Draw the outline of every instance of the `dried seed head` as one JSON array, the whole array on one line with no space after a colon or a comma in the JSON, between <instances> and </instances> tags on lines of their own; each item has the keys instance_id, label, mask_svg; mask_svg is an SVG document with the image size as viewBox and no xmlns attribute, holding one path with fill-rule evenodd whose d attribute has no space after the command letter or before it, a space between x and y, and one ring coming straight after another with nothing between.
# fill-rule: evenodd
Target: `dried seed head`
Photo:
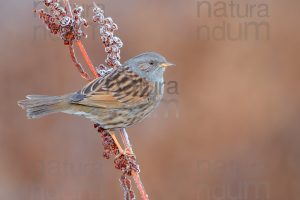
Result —
<instances>
[{"instance_id":1,"label":"dried seed head","mask_svg":"<svg viewBox=\"0 0 300 200\"><path fill-rule=\"evenodd\" d=\"M105 18L103 10L95 5L94 10L94 15L93 19L95 23L96 22L100 25L99 30L101 40L104 46L105 50L107 54L107 57L105 61L108 67L117 67L121 66L120 58L120 50L123 46L123 44L119 37L114 36L114 31L118 29L118 25L113 22L112 18L109 17Z\"/></svg>"},{"instance_id":2,"label":"dried seed head","mask_svg":"<svg viewBox=\"0 0 300 200\"><path fill-rule=\"evenodd\" d=\"M47 9L48 7L48 12L41 10L36 11L39 15L39 16L44 22L50 30L50 32L54 34L58 34L60 38L64 41L64 44L68 45L73 43L74 40L79 40L86 37L86 35L82 30L82 26L88 26L87 22L81 15L83 11L83 7L79 6L75 6L75 7L72 12L75 16L68 16L67 13L66 8L65 8L60 5L58 0L41 0L43 1Z\"/></svg>"}]
</instances>

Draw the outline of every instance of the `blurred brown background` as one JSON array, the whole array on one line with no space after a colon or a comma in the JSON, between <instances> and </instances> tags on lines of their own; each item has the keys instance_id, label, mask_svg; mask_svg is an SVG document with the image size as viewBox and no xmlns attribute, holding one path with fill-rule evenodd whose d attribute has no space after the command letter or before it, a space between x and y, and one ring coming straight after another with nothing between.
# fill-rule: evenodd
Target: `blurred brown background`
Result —
<instances>
[{"instance_id":1,"label":"blurred brown background","mask_svg":"<svg viewBox=\"0 0 300 200\"><path fill-rule=\"evenodd\" d=\"M121 52L123 61L139 53L150 50L160 52L178 66L167 71L166 81L177 81L179 88L178 95L166 94L165 99L178 101L178 104L162 104L153 116L128 130L132 142L142 171L141 176L151 199L230 200L300 200L300 102L300 78L299 39L300 31L299 16L300 2L295 0L281 1L261 0L233 1L243 14L247 4L254 5L251 16L246 17L232 16L228 1L220 1L218 8L226 4L227 16L220 17L221 10L217 11L209 16L208 5L215 12L214 4L218 1L205 2L197 13L197 0L161 0L144 1L105 0L96 2L104 5L106 14L114 18L120 29L116 34L122 38L125 45ZM17 100L23 99L26 94L39 94L58 95L79 89L85 82L79 75L72 63L67 49L59 39L49 35L41 22L32 12L36 4L33 0L20 1L14 0L0 0L0 62L0 89L1 93L0 118L0 200L93 200L122 199L122 192L118 180L120 172L114 169L112 160L107 161L102 156L102 147L100 139L89 121L77 117L59 114L36 120L27 120L24 111L17 106ZM83 41L93 62L99 64L104 62L104 53L95 28L91 27L87 31L89 38ZM258 39L254 29L244 31L247 22L265 23L258 31ZM75 1L87 8L86 18L91 20L91 9L92 1ZM230 30L224 34L220 28L213 36L212 30L224 23L229 24ZM229 34L238 35L242 29L248 36L232 41ZM268 13L257 13L264 8L261 4L266 6ZM265 27L269 27L269 38L266 31ZM210 28L210 34L205 33Z\"/></svg>"}]
</instances>

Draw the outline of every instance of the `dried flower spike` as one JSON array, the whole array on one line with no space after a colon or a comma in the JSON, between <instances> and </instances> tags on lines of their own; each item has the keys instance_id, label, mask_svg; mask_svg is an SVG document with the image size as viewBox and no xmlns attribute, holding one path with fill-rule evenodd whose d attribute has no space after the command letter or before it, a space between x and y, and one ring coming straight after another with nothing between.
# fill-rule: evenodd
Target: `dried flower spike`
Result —
<instances>
[{"instance_id":1,"label":"dried flower spike","mask_svg":"<svg viewBox=\"0 0 300 200\"><path fill-rule=\"evenodd\" d=\"M123 46L121 39L115 36L114 35L114 31L118 30L118 25L113 22L112 18L108 17L109 18L105 18L104 13L104 11L95 4L94 3L94 7L93 12L94 12L93 21L98 23L100 25L99 29L100 37L105 49L106 54L107 52L107 57L105 61L108 66L111 67L117 67L121 66L120 58L120 50Z\"/></svg>"},{"instance_id":2,"label":"dried flower spike","mask_svg":"<svg viewBox=\"0 0 300 200\"><path fill-rule=\"evenodd\" d=\"M82 26L87 27L88 25L86 20L81 16L84 9L80 6L75 6L72 12L74 14L71 16L69 16L65 8L60 5L58 0L42 0L42 1L47 9L47 11L42 9L34 11L37 12L39 16L47 26L51 33L55 35L59 35L59 37L63 40L65 45L69 45L73 43L74 40L79 40L87 36L82 30Z\"/></svg>"},{"instance_id":3,"label":"dried flower spike","mask_svg":"<svg viewBox=\"0 0 300 200\"><path fill-rule=\"evenodd\" d=\"M135 195L132 189L131 181L124 175L123 174L119 180L124 192L124 199L127 200L133 200L135 199Z\"/></svg>"}]
</instances>

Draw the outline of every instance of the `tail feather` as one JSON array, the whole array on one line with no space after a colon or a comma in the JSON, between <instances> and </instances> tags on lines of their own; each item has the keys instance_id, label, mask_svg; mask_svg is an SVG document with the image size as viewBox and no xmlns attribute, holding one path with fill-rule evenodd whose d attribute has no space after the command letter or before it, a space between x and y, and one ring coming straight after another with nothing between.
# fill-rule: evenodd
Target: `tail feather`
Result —
<instances>
[{"instance_id":1,"label":"tail feather","mask_svg":"<svg viewBox=\"0 0 300 200\"><path fill-rule=\"evenodd\" d=\"M22 108L26 110L27 114L27 117L31 119L35 118L39 118L47 115L63 111L66 109L67 102L66 102L64 97L53 96L37 95L28 95L25 100L18 101L18 105Z\"/></svg>"},{"instance_id":2,"label":"tail feather","mask_svg":"<svg viewBox=\"0 0 300 200\"><path fill-rule=\"evenodd\" d=\"M41 99L50 97L51 96L43 95L27 95L26 98L29 99Z\"/></svg>"}]
</instances>

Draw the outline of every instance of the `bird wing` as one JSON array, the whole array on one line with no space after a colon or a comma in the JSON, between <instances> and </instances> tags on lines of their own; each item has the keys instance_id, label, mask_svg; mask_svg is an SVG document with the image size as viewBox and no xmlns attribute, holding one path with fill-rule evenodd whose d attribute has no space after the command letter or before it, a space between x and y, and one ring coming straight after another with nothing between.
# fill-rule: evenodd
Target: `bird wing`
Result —
<instances>
[{"instance_id":1,"label":"bird wing","mask_svg":"<svg viewBox=\"0 0 300 200\"><path fill-rule=\"evenodd\" d=\"M77 94L79 98L74 97L74 103L83 105L87 106L107 108L111 108L130 107L148 101L148 97L153 90L155 86L145 79L141 77L132 71L125 67L123 67L115 70L109 74L102 78L96 79L88 84L81 90Z\"/></svg>"}]
</instances>

